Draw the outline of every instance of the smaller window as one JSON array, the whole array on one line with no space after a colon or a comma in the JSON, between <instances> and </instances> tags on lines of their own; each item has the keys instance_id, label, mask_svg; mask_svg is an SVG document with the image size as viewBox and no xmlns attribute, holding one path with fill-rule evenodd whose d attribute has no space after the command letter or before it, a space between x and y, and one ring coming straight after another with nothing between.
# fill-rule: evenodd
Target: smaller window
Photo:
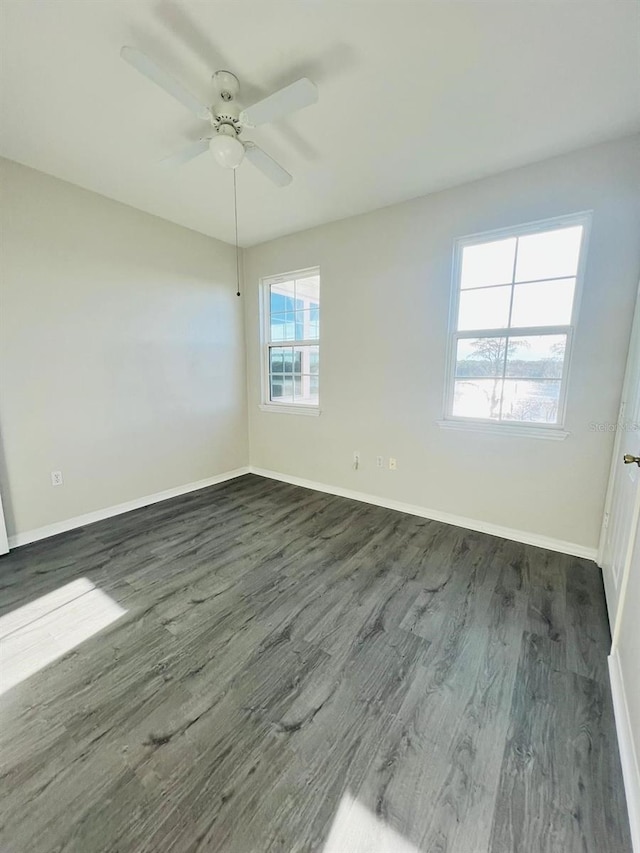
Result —
<instances>
[{"instance_id":1,"label":"smaller window","mask_svg":"<svg viewBox=\"0 0 640 853\"><path fill-rule=\"evenodd\" d=\"M319 404L319 383L320 279L319 270L315 268L285 275L263 279L261 283L262 337L263 408L282 411L296 411L308 413L317 413Z\"/></svg>"},{"instance_id":2,"label":"smaller window","mask_svg":"<svg viewBox=\"0 0 640 853\"><path fill-rule=\"evenodd\" d=\"M445 398L445 422L478 423L560 429L563 425L569 360L576 320L589 214L579 214L458 240L455 251L449 350L449 368Z\"/></svg>"}]
</instances>

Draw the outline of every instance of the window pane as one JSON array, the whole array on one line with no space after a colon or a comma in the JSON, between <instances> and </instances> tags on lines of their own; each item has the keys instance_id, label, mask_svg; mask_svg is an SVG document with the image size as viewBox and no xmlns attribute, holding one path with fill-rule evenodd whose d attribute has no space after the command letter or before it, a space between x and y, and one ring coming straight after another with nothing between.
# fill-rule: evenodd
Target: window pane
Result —
<instances>
[{"instance_id":1,"label":"window pane","mask_svg":"<svg viewBox=\"0 0 640 853\"><path fill-rule=\"evenodd\" d=\"M300 346L294 348L294 372L299 373L304 373L309 374L318 372L319 364L319 347L313 345L309 346Z\"/></svg>"},{"instance_id":2,"label":"window pane","mask_svg":"<svg viewBox=\"0 0 640 853\"><path fill-rule=\"evenodd\" d=\"M285 350L283 348L275 347L271 347L269 350L269 373L279 372L283 372L284 354Z\"/></svg>"},{"instance_id":3,"label":"window pane","mask_svg":"<svg viewBox=\"0 0 640 853\"><path fill-rule=\"evenodd\" d=\"M504 369L506 338L464 338L458 340L456 359L456 377L502 377Z\"/></svg>"},{"instance_id":4,"label":"window pane","mask_svg":"<svg viewBox=\"0 0 640 853\"><path fill-rule=\"evenodd\" d=\"M274 374L270 376L270 399L277 402L293 402L293 380L291 376Z\"/></svg>"},{"instance_id":5,"label":"window pane","mask_svg":"<svg viewBox=\"0 0 640 853\"><path fill-rule=\"evenodd\" d=\"M271 314L271 340L275 342L278 341L295 340L295 315L292 311L287 313Z\"/></svg>"},{"instance_id":6,"label":"window pane","mask_svg":"<svg viewBox=\"0 0 640 853\"><path fill-rule=\"evenodd\" d=\"M466 289L512 282L515 255L516 237L464 247L462 255L461 288Z\"/></svg>"},{"instance_id":7,"label":"window pane","mask_svg":"<svg viewBox=\"0 0 640 853\"><path fill-rule=\"evenodd\" d=\"M304 303L296 307L307 309L311 307L311 300L317 305L319 304L319 275L310 276L296 280L296 298Z\"/></svg>"},{"instance_id":8,"label":"window pane","mask_svg":"<svg viewBox=\"0 0 640 853\"><path fill-rule=\"evenodd\" d=\"M274 283L270 285L270 309L271 313L280 313L293 310L294 308L295 282L292 280L290 281Z\"/></svg>"},{"instance_id":9,"label":"window pane","mask_svg":"<svg viewBox=\"0 0 640 853\"><path fill-rule=\"evenodd\" d=\"M274 292L272 287L270 298L270 312L273 314L279 314L288 310L288 306L286 297L283 294Z\"/></svg>"},{"instance_id":10,"label":"window pane","mask_svg":"<svg viewBox=\"0 0 640 853\"><path fill-rule=\"evenodd\" d=\"M460 296L458 326L458 330L493 329L504 328L508 325L511 294L511 286L502 286L476 290L461 291Z\"/></svg>"},{"instance_id":11,"label":"window pane","mask_svg":"<svg viewBox=\"0 0 640 853\"><path fill-rule=\"evenodd\" d=\"M270 320L270 337L271 341L279 341L284 340L286 316L284 313L272 313Z\"/></svg>"},{"instance_id":12,"label":"window pane","mask_svg":"<svg viewBox=\"0 0 640 853\"><path fill-rule=\"evenodd\" d=\"M575 278L556 281L540 282L532 284L519 284L515 286L514 291L511 326L533 326L568 325L571 321L575 283Z\"/></svg>"},{"instance_id":13,"label":"window pane","mask_svg":"<svg viewBox=\"0 0 640 853\"><path fill-rule=\"evenodd\" d=\"M512 380L506 379L504 385L502 415L502 420L552 424L557 422L558 418L560 391L561 381Z\"/></svg>"},{"instance_id":14,"label":"window pane","mask_svg":"<svg viewBox=\"0 0 640 853\"><path fill-rule=\"evenodd\" d=\"M562 378L567 335L542 335L540 336L514 337L509 339L507 358L506 376L510 377L531 378Z\"/></svg>"},{"instance_id":15,"label":"window pane","mask_svg":"<svg viewBox=\"0 0 640 853\"><path fill-rule=\"evenodd\" d=\"M583 229L581 225L528 235L519 238L516 269L516 281L524 281L556 278L576 275Z\"/></svg>"},{"instance_id":16,"label":"window pane","mask_svg":"<svg viewBox=\"0 0 640 853\"><path fill-rule=\"evenodd\" d=\"M305 310L296 312L296 336L298 340L310 340L319 338L319 330L318 311L315 312L316 315L314 319L310 310Z\"/></svg>"},{"instance_id":17,"label":"window pane","mask_svg":"<svg viewBox=\"0 0 640 853\"><path fill-rule=\"evenodd\" d=\"M270 373L289 373L293 372L293 348L289 347L271 347L269 353L270 360L269 367Z\"/></svg>"},{"instance_id":18,"label":"window pane","mask_svg":"<svg viewBox=\"0 0 640 853\"><path fill-rule=\"evenodd\" d=\"M310 405L318 405L318 375L312 376L308 374L294 375L295 385L294 391L295 393L295 402Z\"/></svg>"},{"instance_id":19,"label":"window pane","mask_svg":"<svg viewBox=\"0 0 640 853\"><path fill-rule=\"evenodd\" d=\"M456 379L454 390L453 415L459 417L465 417L498 420L500 413L500 404L503 380L496 378L491 379Z\"/></svg>"}]
</instances>

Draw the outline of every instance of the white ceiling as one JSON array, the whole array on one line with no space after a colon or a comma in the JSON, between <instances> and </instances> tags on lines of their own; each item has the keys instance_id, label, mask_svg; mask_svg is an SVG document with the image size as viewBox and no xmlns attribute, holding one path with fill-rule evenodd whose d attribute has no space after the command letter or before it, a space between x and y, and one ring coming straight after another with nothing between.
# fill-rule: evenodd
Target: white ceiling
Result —
<instances>
[{"instance_id":1,"label":"white ceiling","mask_svg":"<svg viewBox=\"0 0 640 853\"><path fill-rule=\"evenodd\" d=\"M238 171L240 242L246 246L321 223L372 209L640 129L639 4L634 0L509 0L505 2L332 0L203 2L161 0L2 0L0 154L169 220L230 242L233 238L232 173L220 169L208 154L182 167L169 169L158 161L198 137L206 127L119 58L123 43L141 48L206 102L211 102L210 74L220 67L239 75L247 103L306 74L319 85L320 102L281 123L247 133L295 175L293 185L277 190L247 162Z\"/></svg>"}]
</instances>

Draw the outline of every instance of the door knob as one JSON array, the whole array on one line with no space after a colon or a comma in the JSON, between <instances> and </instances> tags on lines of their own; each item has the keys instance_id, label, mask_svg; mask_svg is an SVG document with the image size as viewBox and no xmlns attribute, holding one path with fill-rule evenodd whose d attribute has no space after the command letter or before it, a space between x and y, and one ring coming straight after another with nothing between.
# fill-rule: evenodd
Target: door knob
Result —
<instances>
[{"instance_id":1,"label":"door knob","mask_svg":"<svg viewBox=\"0 0 640 853\"><path fill-rule=\"evenodd\" d=\"M634 456L630 454L624 454L623 460L625 464L632 464L635 462L640 468L640 457Z\"/></svg>"}]
</instances>

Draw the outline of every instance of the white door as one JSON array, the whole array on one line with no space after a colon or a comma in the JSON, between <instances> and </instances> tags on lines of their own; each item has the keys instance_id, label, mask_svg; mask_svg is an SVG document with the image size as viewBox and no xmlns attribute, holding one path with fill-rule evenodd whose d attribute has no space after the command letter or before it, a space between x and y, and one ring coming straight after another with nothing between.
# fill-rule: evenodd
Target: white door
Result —
<instances>
[{"instance_id":1,"label":"white door","mask_svg":"<svg viewBox=\"0 0 640 853\"><path fill-rule=\"evenodd\" d=\"M614 449L612 467L602 532L599 563L602 568L612 633L615 625L621 593L630 565L640 509L640 465L632 459L640 459L640 290L635 313L628 361Z\"/></svg>"},{"instance_id":2,"label":"white door","mask_svg":"<svg viewBox=\"0 0 640 853\"><path fill-rule=\"evenodd\" d=\"M3 512L2 499L0 495L0 555L8 552L9 550L7 534L6 529Z\"/></svg>"}]
</instances>

